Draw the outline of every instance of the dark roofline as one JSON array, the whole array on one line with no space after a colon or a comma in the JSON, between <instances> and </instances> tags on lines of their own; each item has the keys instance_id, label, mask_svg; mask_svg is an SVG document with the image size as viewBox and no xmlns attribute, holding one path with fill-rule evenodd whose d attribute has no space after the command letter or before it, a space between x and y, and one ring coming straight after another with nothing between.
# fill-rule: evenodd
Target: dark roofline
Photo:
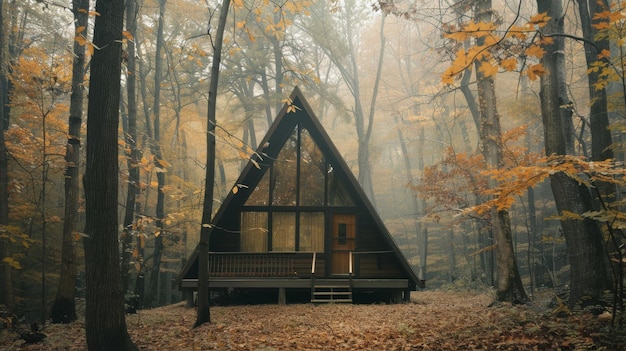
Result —
<instances>
[{"instance_id":1,"label":"dark roofline","mask_svg":"<svg viewBox=\"0 0 626 351\"><path fill-rule=\"evenodd\" d=\"M296 86L289 97L290 103L285 103L260 143L256 152L257 156L262 154L265 146L282 123L283 120L288 113L289 106L295 106L302 109L315 130L311 131L317 134L323 141L325 145L317 145L329 151L339 169L346 177L353 191L358 194L359 199L367 210L387 242L390 246L415 285L424 288L424 281L420 280L406 258L401 251L382 220L378 214L374 206L363 190L358 181L323 127L321 123L304 97L300 89ZM193 252L176 278L173 282L174 285L178 286L196 259L199 253L198 245ZM234 195L231 190L214 217L212 223L218 223L222 216L233 200ZM245 180L249 175L252 170L257 170L256 165L250 161L246 165L234 185L239 184L248 184Z\"/></svg>"}]
</instances>

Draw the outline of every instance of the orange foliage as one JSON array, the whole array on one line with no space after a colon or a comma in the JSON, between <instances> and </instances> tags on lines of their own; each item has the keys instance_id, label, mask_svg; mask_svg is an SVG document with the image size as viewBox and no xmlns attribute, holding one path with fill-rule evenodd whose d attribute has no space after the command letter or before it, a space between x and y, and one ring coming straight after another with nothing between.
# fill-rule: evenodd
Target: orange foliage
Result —
<instances>
[{"instance_id":1,"label":"orange foliage","mask_svg":"<svg viewBox=\"0 0 626 351\"><path fill-rule=\"evenodd\" d=\"M540 28L546 25L551 18L544 13L532 17L525 26L511 25L503 36L498 36L496 24L470 21L457 30L452 30L452 26L445 26L444 37L458 43L474 39L482 39L481 45L475 45L466 50L461 49L457 51L451 64L440 77L443 84L453 84L454 80L466 69L472 69L471 65L476 61L483 61L479 69L487 77L496 75L500 69L507 71L515 71L518 66L524 67L523 63L530 57L541 59L546 51L541 47L552 42L551 38L536 37L532 35ZM533 64L521 73L527 75L533 80L547 72L539 64ZM527 41L532 37L534 41Z\"/></svg>"},{"instance_id":2,"label":"orange foliage","mask_svg":"<svg viewBox=\"0 0 626 351\"><path fill-rule=\"evenodd\" d=\"M38 187L44 165L47 173L54 172L61 173L65 165L64 155L67 138L67 128L66 121L68 110L67 102L71 84L71 56L51 56L38 47L32 47L25 50L13 66L9 78L14 86L10 94L10 105L12 109L11 125L6 135L7 148L12 158L18 165L9 169L11 182L9 186L11 213L17 216L32 217L36 208L35 200L25 195L26 189Z\"/></svg>"},{"instance_id":3,"label":"orange foliage","mask_svg":"<svg viewBox=\"0 0 626 351\"><path fill-rule=\"evenodd\" d=\"M492 208L507 210L516 202L517 198L524 195L528 189L536 186L553 174L561 172L592 189L595 182L624 184L626 179L626 171L613 160L593 162L577 156L542 156L516 144L517 140L526 133L524 125L505 132L502 138L504 145L504 167L497 169L490 169L480 155L457 154L451 147L446 150L444 159L439 163L426 168L416 190L431 204L427 209L428 216L437 220L443 217L442 212L454 212L458 214L486 216ZM598 221L611 221L614 227L626 228L626 217L617 210L609 210L579 214L580 218L591 218ZM485 185L491 180L497 185L490 188ZM462 220L464 216L455 216L456 220ZM476 199L481 199L480 203L476 204Z\"/></svg>"}]
</instances>

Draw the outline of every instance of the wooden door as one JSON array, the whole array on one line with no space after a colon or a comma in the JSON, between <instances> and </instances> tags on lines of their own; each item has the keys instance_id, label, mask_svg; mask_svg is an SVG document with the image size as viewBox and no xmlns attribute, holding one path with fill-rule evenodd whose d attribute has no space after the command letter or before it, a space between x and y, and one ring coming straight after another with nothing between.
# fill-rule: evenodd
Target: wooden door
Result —
<instances>
[{"instance_id":1,"label":"wooden door","mask_svg":"<svg viewBox=\"0 0 626 351\"><path fill-rule=\"evenodd\" d=\"M332 256L331 260L332 268L331 274L348 274L350 271L350 252L355 250L356 244L355 240L356 236L356 216L353 214L334 214L332 222Z\"/></svg>"}]
</instances>

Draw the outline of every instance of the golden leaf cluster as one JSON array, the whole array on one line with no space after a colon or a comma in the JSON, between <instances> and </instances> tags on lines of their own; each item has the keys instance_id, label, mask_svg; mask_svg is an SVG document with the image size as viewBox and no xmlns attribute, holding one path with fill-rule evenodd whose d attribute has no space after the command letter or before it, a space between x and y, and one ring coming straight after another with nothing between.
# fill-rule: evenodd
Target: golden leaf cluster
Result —
<instances>
[{"instance_id":1,"label":"golden leaf cluster","mask_svg":"<svg viewBox=\"0 0 626 351\"><path fill-rule=\"evenodd\" d=\"M535 80L546 73L545 69L538 63L530 65L525 64L529 58L539 60L546 54L542 46L552 43L552 38L545 37L533 38L533 34L540 28L546 25L550 19L545 12L531 17L527 24L523 26L511 25L502 36L498 33L498 29L494 23L478 22L470 21L457 30L450 26L444 28L444 37L458 43L471 41L475 44L467 49L463 48L457 50L450 65L441 76L442 83L451 85L467 69L471 70L475 62L479 72L486 77L494 77L500 70L509 72L521 69L518 67L526 67L521 73L527 75L531 80Z\"/></svg>"},{"instance_id":2,"label":"golden leaf cluster","mask_svg":"<svg viewBox=\"0 0 626 351\"><path fill-rule=\"evenodd\" d=\"M623 10L626 6L626 1L612 3L609 9L596 13L593 17L594 22L592 25L597 31L594 40L599 41L605 40L615 44L611 47L623 47L626 43L626 15ZM624 55L617 53L614 55L608 50L604 48L597 56L597 61L591 64L587 71L588 74L594 74L598 77L594 87L597 91L603 89L612 82L623 82L625 75L625 64Z\"/></svg>"}]
</instances>

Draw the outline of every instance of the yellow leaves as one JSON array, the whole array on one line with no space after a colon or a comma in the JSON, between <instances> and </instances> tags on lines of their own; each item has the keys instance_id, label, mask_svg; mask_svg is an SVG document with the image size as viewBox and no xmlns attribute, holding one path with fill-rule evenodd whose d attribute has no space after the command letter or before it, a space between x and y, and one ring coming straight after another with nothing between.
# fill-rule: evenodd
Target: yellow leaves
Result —
<instances>
[{"instance_id":1,"label":"yellow leaves","mask_svg":"<svg viewBox=\"0 0 626 351\"><path fill-rule=\"evenodd\" d=\"M473 36L477 38L481 38L486 36L493 32L496 28L493 23L487 23L482 21L476 24L472 19L464 28L464 30L473 34Z\"/></svg>"},{"instance_id":2,"label":"yellow leaves","mask_svg":"<svg viewBox=\"0 0 626 351\"><path fill-rule=\"evenodd\" d=\"M486 215L493 210L506 210L512 206L520 195L525 194L528 188L537 186L555 173L561 173L587 186L593 186L593 182L617 183L626 180L626 171L618 163L611 160L600 162L590 162L583 158L570 156L541 157L538 153L531 157L515 158L515 160L505 160L505 165L499 169L488 169L481 158L470 159L467 155L450 152L446 152L446 158L438 164L426 168L417 190L439 207L433 212L454 211L466 215ZM609 218L606 212L590 212L579 214L563 213L559 219L573 219L591 218L597 221L603 221ZM521 127L507 132L502 139L503 143L512 146L512 141L525 133ZM473 193L488 199L479 205L471 206L465 201ZM626 217L611 211L610 215L617 221L616 226L626 225ZM515 154L528 154L526 150L512 151L517 148L508 147L510 157ZM624 204L615 204L616 207Z\"/></svg>"},{"instance_id":3,"label":"yellow leaves","mask_svg":"<svg viewBox=\"0 0 626 351\"><path fill-rule=\"evenodd\" d=\"M527 75L531 81L535 81L537 78L542 76L546 74L547 72L543 66L544 65L538 64L534 64L536 65L532 65L525 71Z\"/></svg>"},{"instance_id":4,"label":"yellow leaves","mask_svg":"<svg viewBox=\"0 0 626 351\"><path fill-rule=\"evenodd\" d=\"M529 23L535 25L540 28L543 27L548 24L548 23L551 18L551 17L547 15L547 11L530 17Z\"/></svg>"},{"instance_id":5,"label":"yellow leaves","mask_svg":"<svg viewBox=\"0 0 626 351\"><path fill-rule=\"evenodd\" d=\"M591 62L590 68L587 69L587 74L600 72L599 71L604 68L605 68L607 64L605 62L601 61L597 61L592 63Z\"/></svg>"},{"instance_id":6,"label":"yellow leaves","mask_svg":"<svg viewBox=\"0 0 626 351\"><path fill-rule=\"evenodd\" d=\"M237 8L243 8L244 4L243 0L232 0L233 4L234 7Z\"/></svg>"},{"instance_id":7,"label":"yellow leaves","mask_svg":"<svg viewBox=\"0 0 626 351\"><path fill-rule=\"evenodd\" d=\"M87 14L91 16L100 16L100 13L95 11L88 11L87 9L83 8L82 8L78 10L78 12L83 14Z\"/></svg>"},{"instance_id":8,"label":"yellow leaves","mask_svg":"<svg viewBox=\"0 0 626 351\"><path fill-rule=\"evenodd\" d=\"M596 25L600 25L602 23L610 24L614 24L618 23L624 19L626 19L626 15L619 9L618 9L614 11L609 11L607 10L600 12L595 13L593 19L593 20L597 20L601 21Z\"/></svg>"},{"instance_id":9,"label":"yellow leaves","mask_svg":"<svg viewBox=\"0 0 626 351\"><path fill-rule=\"evenodd\" d=\"M18 270L23 268L22 267L20 263L20 262L11 257L4 257L2 260L3 263L7 264L14 269Z\"/></svg>"},{"instance_id":10,"label":"yellow leaves","mask_svg":"<svg viewBox=\"0 0 626 351\"><path fill-rule=\"evenodd\" d=\"M170 168L171 166L171 164L165 160L163 159L157 159L157 163L163 168Z\"/></svg>"},{"instance_id":11,"label":"yellow leaves","mask_svg":"<svg viewBox=\"0 0 626 351\"><path fill-rule=\"evenodd\" d=\"M611 56L610 50L604 49L597 55L598 59L609 59Z\"/></svg>"},{"instance_id":12,"label":"yellow leaves","mask_svg":"<svg viewBox=\"0 0 626 351\"><path fill-rule=\"evenodd\" d=\"M442 75L441 79L444 84L453 84L454 77L462 72L466 69L470 67L478 52L477 48L471 48L469 53L463 49L459 49L456 53L454 60L450 66Z\"/></svg>"},{"instance_id":13,"label":"yellow leaves","mask_svg":"<svg viewBox=\"0 0 626 351\"><path fill-rule=\"evenodd\" d=\"M451 31L452 26L445 27L444 37L460 42L466 42L473 39L475 44L477 41L481 45L474 45L465 50L461 49L455 53L454 58L450 66L440 77L443 84L452 84L455 78L466 69L471 69L471 64L477 61L481 61L477 69L487 77L493 77L498 73L500 68L508 72L517 71L520 59L516 55L542 60L546 52L542 46L554 43L551 37L539 36L531 42L523 42L536 36L531 34L547 24L551 18L544 12L531 17L528 23L522 26L518 25L511 25L503 36L498 36L496 24L492 23L470 21L457 31ZM536 64L531 66L524 72L532 81L547 73L542 65Z\"/></svg>"},{"instance_id":14,"label":"yellow leaves","mask_svg":"<svg viewBox=\"0 0 626 351\"><path fill-rule=\"evenodd\" d=\"M517 65L518 63L517 59L513 58L509 58L502 60L500 63L500 65L504 70L509 71L513 71L517 69Z\"/></svg>"},{"instance_id":15,"label":"yellow leaves","mask_svg":"<svg viewBox=\"0 0 626 351\"><path fill-rule=\"evenodd\" d=\"M514 38L522 41L526 40L529 29L526 27L518 26L514 25L509 28L509 29L505 36L505 38Z\"/></svg>"},{"instance_id":16,"label":"yellow leaves","mask_svg":"<svg viewBox=\"0 0 626 351\"><path fill-rule=\"evenodd\" d=\"M497 65L493 65L487 61L483 61L480 66L479 71L482 72L485 77L491 77L496 75L498 71L498 67Z\"/></svg>"},{"instance_id":17,"label":"yellow leaves","mask_svg":"<svg viewBox=\"0 0 626 351\"><path fill-rule=\"evenodd\" d=\"M92 56L96 47L95 46L92 42L87 40L80 32L77 32L77 34L74 39L80 46L85 46L89 55Z\"/></svg>"},{"instance_id":18,"label":"yellow leaves","mask_svg":"<svg viewBox=\"0 0 626 351\"><path fill-rule=\"evenodd\" d=\"M87 237L87 235L83 233L76 231L72 231L72 235L73 241L78 242L81 238L86 237Z\"/></svg>"},{"instance_id":19,"label":"yellow leaves","mask_svg":"<svg viewBox=\"0 0 626 351\"><path fill-rule=\"evenodd\" d=\"M542 47L535 45L530 45L525 51L525 52L527 56L532 56L537 58L540 59L544 56L546 52L545 51Z\"/></svg>"},{"instance_id":20,"label":"yellow leaves","mask_svg":"<svg viewBox=\"0 0 626 351\"><path fill-rule=\"evenodd\" d=\"M84 36L80 35L76 35L74 40L80 45L83 46L87 45L88 41L87 40Z\"/></svg>"},{"instance_id":21,"label":"yellow leaves","mask_svg":"<svg viewBox=\"0 0 626 351\"><path fill-rule=\"evenodd\" d=\"M482 21L477 23L472 20L467 24L459 31L455 32L444 33L444 37L455 40L461 42L465 41L472 37L476 38L480 38L485 37L489 35L494 32L496 28L493 23L486 23Z\"/></svg>"},{"instance_id":22,"label":"yellow leaves","mask_svg":"<svg viewBox=\"0 0 626 351\"><path fill-rule=\"evenodd\" d=\"M294 105L292 100L290 98L286 98L281 101L287 106L287 113L295 112L300 109L298 106Z\"/></svg>"},{"instance_id":23,"label":"yellow leaves","mask_svg":"<svg viewBox=\"0 0 626 351\"><path fill-rule=\"evenodd\" d=\"M88 55L91 56L93 56L96 46L91 42L89 42L87 46L86 45Z\"/></svg>"},{"instance_id":24,"label":"yellow leaves","mask_svg":"<svg viewBox=\"0 0 626 351\"><path fill-rule=\"evenodd\" d=\"M131 32L130 32L126 30L125 29L122 33L124 38L127 40L128 40L132 41L134 38Z\"/></svg>"},{"instance_id":25,"label":"yellow leaves","mask_svg":"<svg viewBox=\"0 0 626 351\"><path fill-rule=\"evenodd\" d=\"M233 194L237 194L238 193L240 188L248 188L248 186L244 184L240 184L238 183L232 188L232 192Z\"/></svg>"},{"instance_id":26,"label":"yellow leaves","mask_svg":"<svg viewBox=\"0 0 626 351\"><path fill-rule=\"evenodd\" d=\"M471 38L470 34L464 31L457 31L459 32L444 33L444 37L454 40L458 42L463 42Z\"/></svg>"}]
</instances>

